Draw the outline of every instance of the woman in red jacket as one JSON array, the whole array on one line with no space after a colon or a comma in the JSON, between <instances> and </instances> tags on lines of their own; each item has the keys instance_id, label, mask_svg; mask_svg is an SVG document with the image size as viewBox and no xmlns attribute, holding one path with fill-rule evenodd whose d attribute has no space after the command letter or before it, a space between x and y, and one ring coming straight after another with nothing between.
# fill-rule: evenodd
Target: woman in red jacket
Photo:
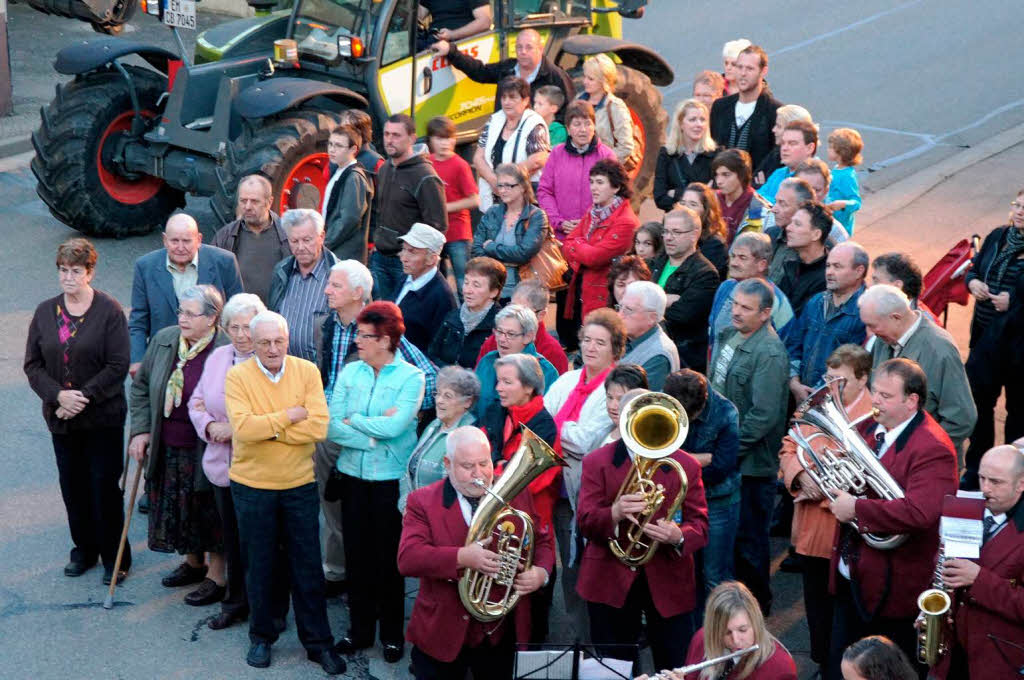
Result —
<instances>
[{"instance_id":1,"label":"woman in red jacket","mask_svg":"<svg viewBox=\"0 0 1024 680\"><path fill-rule=\"evenodd\" d=\"M563 244L563 251L572 271L566 306L562 313L564 319L572 320L577 330L582 319L593 310L608 306L608 273L613 259L628 252L632 246L634 233L639 226L639 221L632 209L629 200L634 192L624 167L616 160L605 159L596 163L589 172L590 189L593 203L576 228ZM567 334L562 341L570 341Z\"/></svg>"}]
</instances>

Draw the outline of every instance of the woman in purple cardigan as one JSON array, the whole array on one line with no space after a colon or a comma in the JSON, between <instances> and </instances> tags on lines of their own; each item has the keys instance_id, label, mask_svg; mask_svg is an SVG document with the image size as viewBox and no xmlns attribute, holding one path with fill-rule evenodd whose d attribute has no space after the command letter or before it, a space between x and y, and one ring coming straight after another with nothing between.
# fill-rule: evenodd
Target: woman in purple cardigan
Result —
<instances>
[{"instance_id":1,"label":"woman in purple cardigan","mask_svg":"<svg viewBox=\"0 0 1024 680\"><path fill-rule=\"evenodd\" d=\"M129 339L126 318L120 304L112 297L91 287L98 253L87 239L75 238L65 242L57 249L56 264L62 293L39 304L29 328L23 367L31 387L42 400L43 416L50 431L73 545L64 573L70 577L80 576L102 559L104 567L103 583L110 584L123 521L123 496L118 484L123 467L123 434L127 408L124 385L129 363ZM132 562L130 544L126 544L118 581L122 580Z\"/></svg>"},{"instance_id":2,"label":"woman in purple cardigan","mask_svg":"<svg viewBox=\"0 0 1024 680\"><path fill-rule=\"evenodd\" d=\"M249 323L255 315L267 309L257 295L241 293L231 297L222 310L221 324L232 342L214 350L205 363L201 377L188 403L189 417L198 435L206 444L201 466L213 487L214 496L222 524L226 560L226 584L217 585L226 592L221 603L221 613L208 622L208 626L214 630L223 629L248 616L248 603L235 514L228 475L232 454L232 429L228 421L225 400L225 379L229 368L252 357L254 350ZM225 575L212 575L222 579Z\"/></svg>"}]
</instances>

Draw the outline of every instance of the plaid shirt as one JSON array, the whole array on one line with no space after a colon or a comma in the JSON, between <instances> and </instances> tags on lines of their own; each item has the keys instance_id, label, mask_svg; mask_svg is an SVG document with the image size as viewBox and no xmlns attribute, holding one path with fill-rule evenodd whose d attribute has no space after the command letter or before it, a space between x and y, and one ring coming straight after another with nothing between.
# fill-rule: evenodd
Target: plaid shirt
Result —
<instances>
[{"instance_id":1,"label":"plaid shirt","mask_svg":"<svg viewBox=\"0 0 1024 680\"><path fill-rule=\"evenodd\" d=\"M356 334L357 325L354 321L346 327L342 326L340 320L335 313L334 333L331 340L333 359L325 389L325 393L328 405L330 405L332 393L337 377L344 365L344 361L350 350ZM431 361L415 346L406 339L403 334L399 344L398 354L402 359L423 371L425 378L425 392L421 406L421 410L426 410L434 407L434 394L436 386L437 369Z\"/></svg>"}]
</instances>

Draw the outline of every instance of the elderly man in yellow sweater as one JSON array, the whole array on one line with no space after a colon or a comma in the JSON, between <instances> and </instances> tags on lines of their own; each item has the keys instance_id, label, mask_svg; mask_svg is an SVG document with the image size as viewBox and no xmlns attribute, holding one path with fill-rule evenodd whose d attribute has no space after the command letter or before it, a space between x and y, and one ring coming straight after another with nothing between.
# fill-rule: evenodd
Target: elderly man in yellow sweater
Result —
<instances>
[{"instance_id":1,"label":"elderly man in yellow sweater","mask_svg":"<svg viewBox=\"0 0 1024 680\"><path fill-rule=\"evenodd\" d=\"M328 412L318 368L308 361L287 354L289 337L287 322L280 314L264 311L249 322L256 355L232 368L226 376L225 394L228 416L233 432L233 459L229 470L250 605L250 648L245 661L252 666L262 668L270 666L272 645L279 635L273 621L273 567L278 544L285 545L297 631L309 659L319 664L330 675L342 674L347 667L332 649L333 639L326 613L324 577L321 565L318 522L319 504L313 469L314 445L327 435Z\"/></svg>"}]
</instances>

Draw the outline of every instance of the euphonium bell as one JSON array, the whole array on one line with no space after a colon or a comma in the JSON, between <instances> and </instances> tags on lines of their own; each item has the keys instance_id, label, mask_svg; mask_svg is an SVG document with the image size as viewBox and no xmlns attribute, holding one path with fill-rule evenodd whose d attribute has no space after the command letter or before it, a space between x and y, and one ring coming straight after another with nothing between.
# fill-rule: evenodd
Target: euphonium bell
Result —
<instances>
[{"instance_id":1,"label":"euphonium bell","mask_svg":"<svg viewBox=\"0 0 1024 680\"><path fill-rule=\"evenodd\" d=\"M493 538L491 549L499 555L499 572L492 576L467 568L458 584L460 600L473 617L482 622L494 621L503 617L515 606L519 598L513 586L515 575L532 567L534 540L534 528L530 515L511 507L511 501L542 473L554 466L567 466L564 461L542 438L523 425L521 444L491 488L480 482L485 492L471 520L465 545Z\"/></svg>"},{"instance_id":2,"label":"euphonium bell","mask_svg":"<svg viewBox=\"0 0 1024 680\"><path fill-rule=\"evenodd\" d=\"M688 432L688 417L678 401L665 393L652 392L633 398L620 415L620 434L625 445L634 456L634 463L616 496L616 500L624 495L643 493L647 507L638 515L636 524L630 523L618 537L609 541L609 549L625 565L635 568L646 564L653 556L659 544L647 536L643 530L655 517L665 500L664 487L653 482L653 475L659 468L664 467L677 473L681 481L680 490L666 511L665 517L671 521L681 506L688 487L687 477L681 465L669 456L679 449Z\"/></svg>"}]
</instances>

